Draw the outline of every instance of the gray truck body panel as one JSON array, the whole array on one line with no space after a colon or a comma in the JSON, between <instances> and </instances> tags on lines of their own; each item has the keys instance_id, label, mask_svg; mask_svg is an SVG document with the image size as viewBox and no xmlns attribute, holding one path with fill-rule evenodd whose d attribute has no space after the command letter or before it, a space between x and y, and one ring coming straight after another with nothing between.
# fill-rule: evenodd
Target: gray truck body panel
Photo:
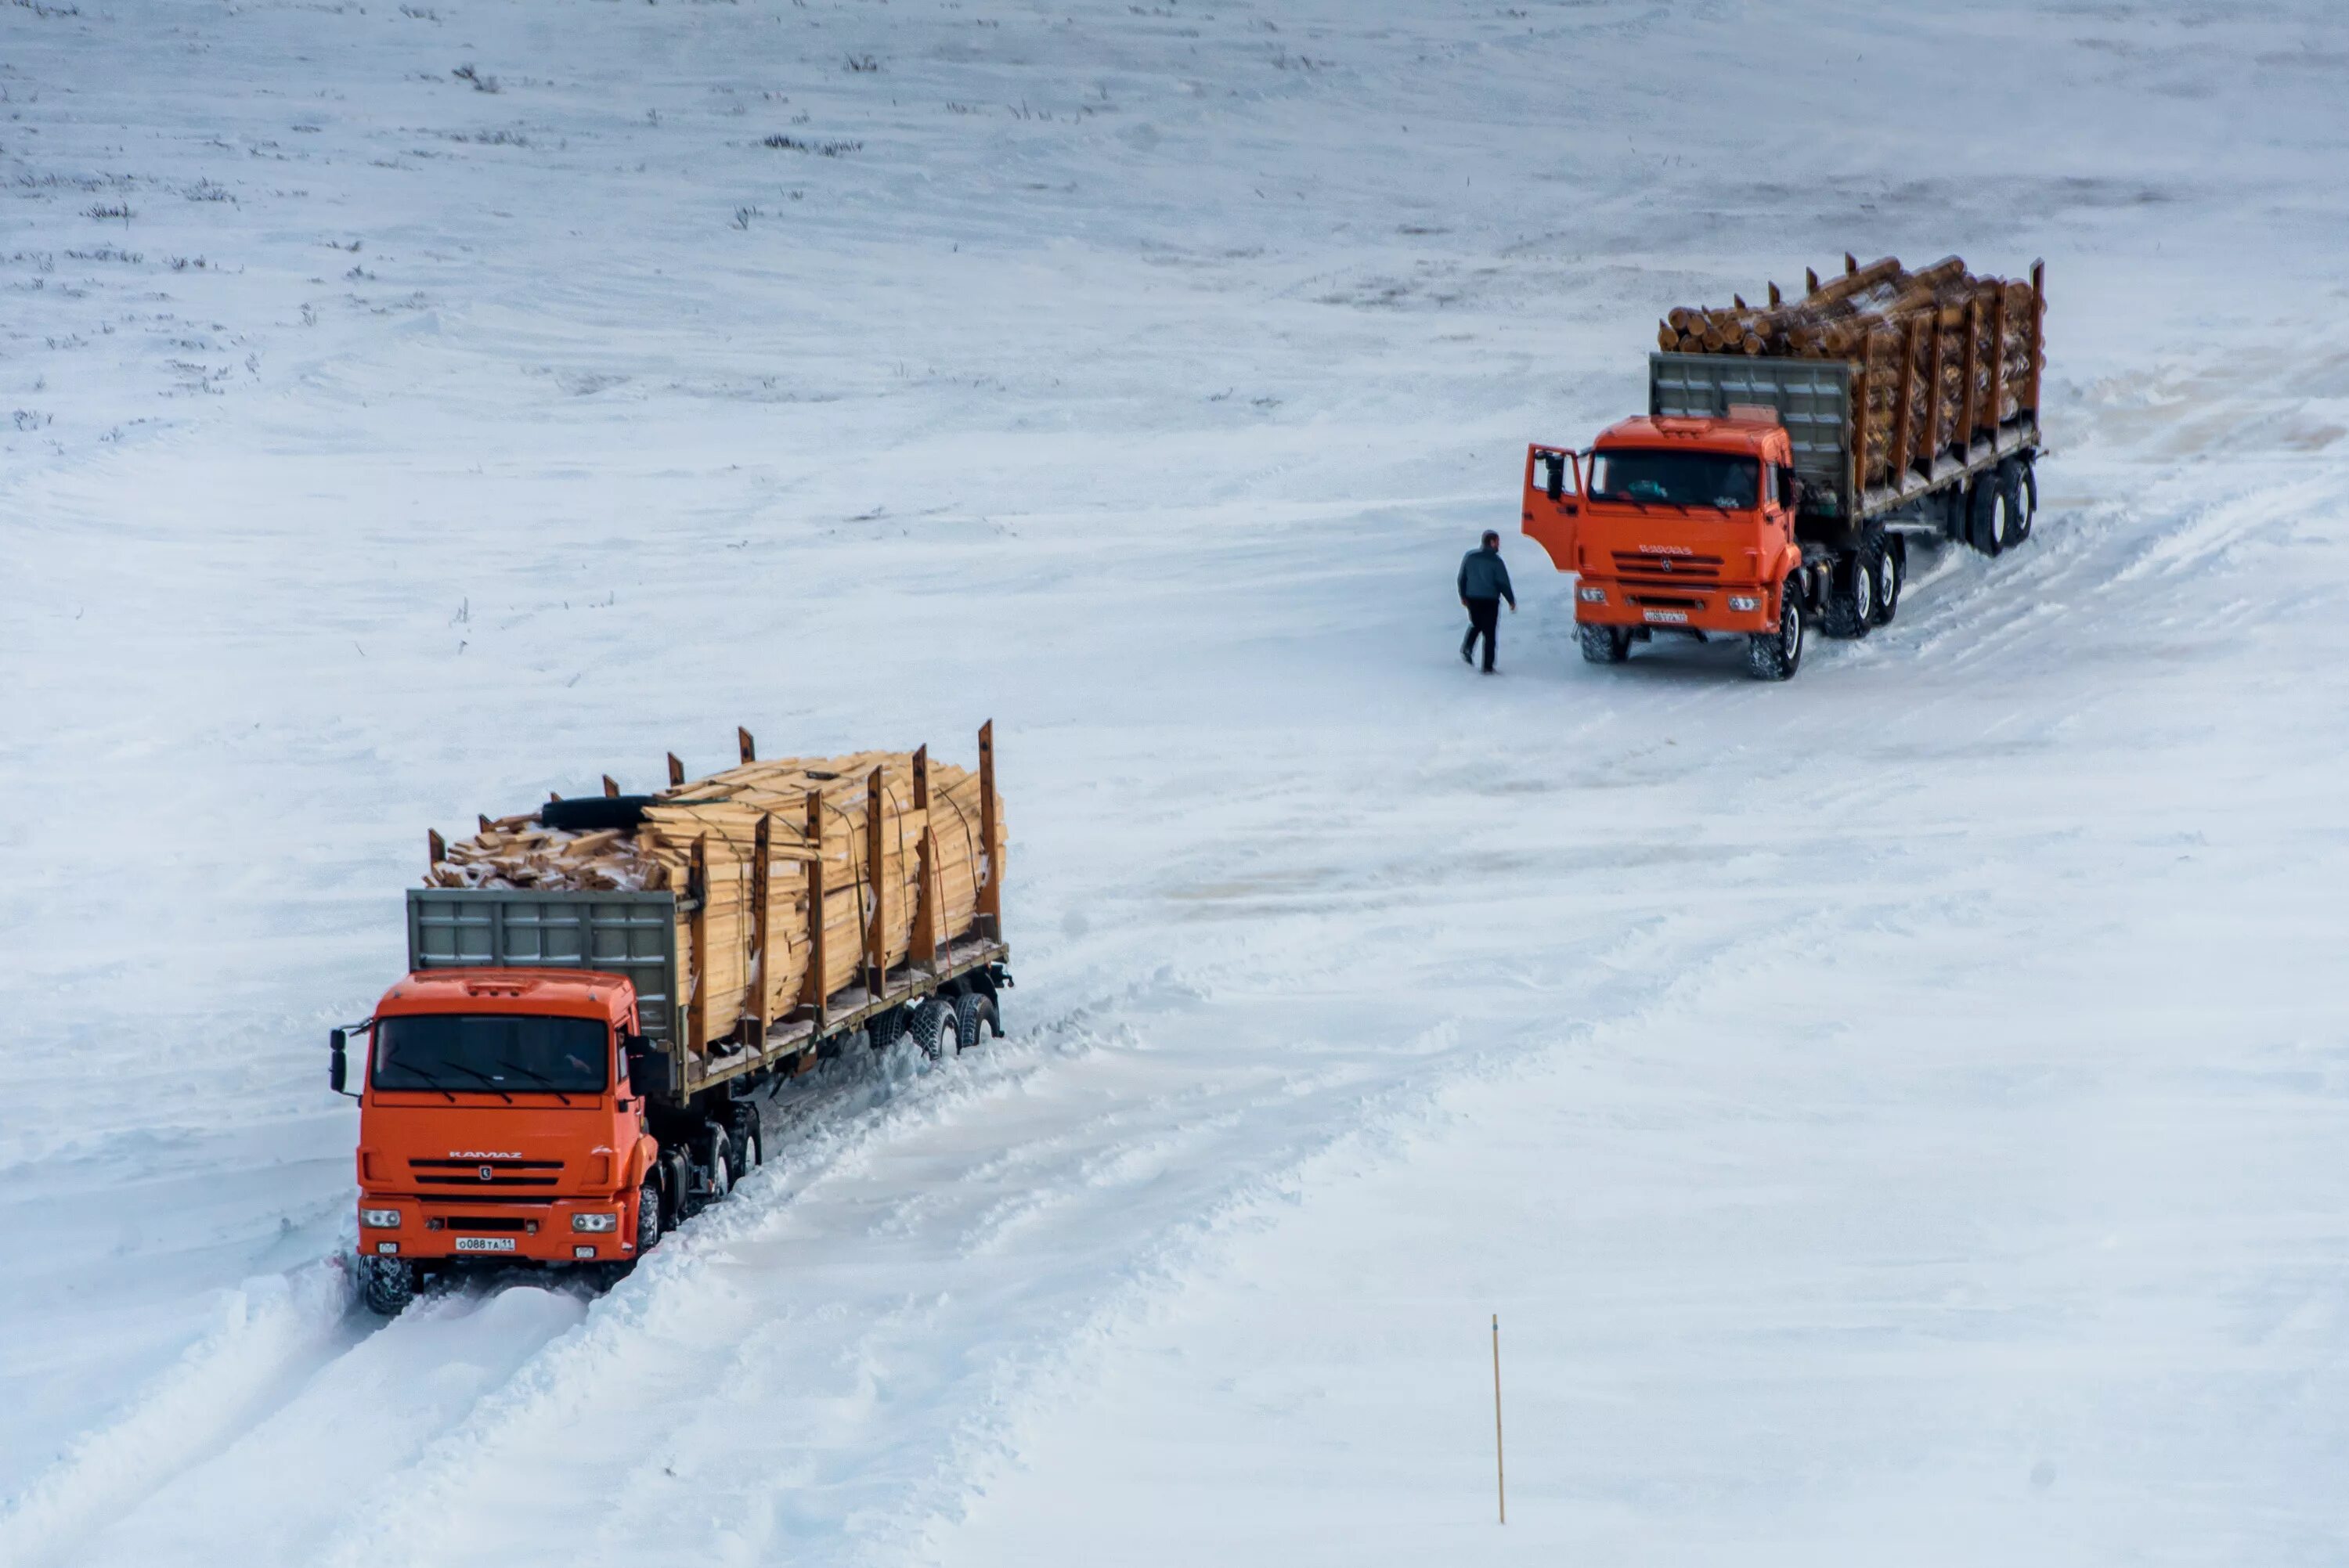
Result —
<instances>
[{"instance_id":1,"label":"gray truck body panel","mask_svg":"<svg viewBox=\"0 0 2349 1568\"><path fill-rule=\"evenodd\" d=\"M1905 509L1928 495L1947 489L2016 453L2035 449L2040 438L2034 410L1989 433L1976 437L1962 454L1952 449L1899 476L1897 481L1855 492L1850 445L1853 367L1844 361L1658 352L1651 354L1649 412L1653 417L1723 417L1738 404L1772 408L1789 433L1796 475L1804 486L1803 512L1843 529Z\"/></svg>"}]
</instances>

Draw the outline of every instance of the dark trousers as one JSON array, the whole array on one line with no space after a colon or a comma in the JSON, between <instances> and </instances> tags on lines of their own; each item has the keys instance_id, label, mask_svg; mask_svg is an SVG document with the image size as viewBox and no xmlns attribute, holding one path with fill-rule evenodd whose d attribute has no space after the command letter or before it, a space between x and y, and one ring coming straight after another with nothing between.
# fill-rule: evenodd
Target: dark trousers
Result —
<instances>
[{"instance_id":1,"label":"dark trousers","mask_svg":"<svg viewBox=\"0 0 2349 1568\"><path fill-rule=\"evenodd\" d=\"M1483 669L1487 673L1494 671L1500 602L1499 598L1471 598L1465 601L1470 617L1470 627L1462 645L1462 657L1469 659L1479 635L1484 639Z\"/></svg>"}]
</instances>

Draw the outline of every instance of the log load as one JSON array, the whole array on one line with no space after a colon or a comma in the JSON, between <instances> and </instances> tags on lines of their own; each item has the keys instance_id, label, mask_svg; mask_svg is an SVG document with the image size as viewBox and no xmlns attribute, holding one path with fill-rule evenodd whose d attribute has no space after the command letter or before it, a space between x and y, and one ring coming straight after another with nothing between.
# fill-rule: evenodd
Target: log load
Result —
<instances>
[{"instance_id":1,"label":"log load","mask_svg":"<svg viewBox=\"0 0 2349 1568\"><path fill-rule=\"evenodd\" d=\"M1855 397L1851 442L1865 485L1885 484L1896 471L1929 464L1933 458L2036 409L2043 356L2044 285L2039 266L2028 281L1974 275L1953 255L1913 273L1890 257L1863 266L1847 254L1843 273L1824 283L1808 273L1803 295L1787 300L1772 283L1767 305L1756 307L1736 295L1729 309L1674 308L1659 323L1658 344L1667 352L1840 360L1853 366Z\"/></svg>"},{"instance_id":2,"label":"log load","mask_svg":"<svg viewBox=\"0 0 2349 1568\"><path fill-rule=\"evenodd\" d=\"M584 813L550 807L482 821L474 838L449 844L433 833L428 887L571 891L674 891L679 897L676 948L690 1047L737 1038L864 981L877 949L886 968L918 960L973 931L982 909L981 886L1001 877L1007 838L1000 800L984 799L981 774L929 760L925 750L757 761L750 735L741 732L742 765L689 782L672 757L670 788L650 797L622 797L607 777L604 800L577 803L633 820L630 826L551 826ZM821 882L823 975L812 984L814 943L810 891ZM984 843L983 820L991 813L994 844Z\"/></svg>"}]
</instances>

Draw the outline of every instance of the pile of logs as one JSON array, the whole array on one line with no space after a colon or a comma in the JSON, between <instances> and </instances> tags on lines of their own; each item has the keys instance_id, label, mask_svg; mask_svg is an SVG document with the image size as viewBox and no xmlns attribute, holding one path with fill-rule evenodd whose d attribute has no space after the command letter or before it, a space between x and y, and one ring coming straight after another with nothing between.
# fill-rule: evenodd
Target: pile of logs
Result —
<instances>
[{"instance_id":1,"label":"pile of logs","mask_svg":"<svg viewBox=\"0 0 2349 1568\"><path fill-rule=\"evenodd\" d=\"M549 891L675 891L680 901L677 949L684 1001L702 1039L716 1040L744 1022L782 1018L805 997L817 944L810 917L811 862L822 861L823 996L830 997L861 979L876 911L888 966L930 957L935 947L969 933L980 908L980 882L1000 878L1007 836L999 801L984 799L980 775L913 753L865 752L833 758L758 761L748 731L740 733L741 766L690 782L675 757L669 758L671 787L619 814L636 817L634 827L575 830L546 825L538 812L481 820L475 838L451 844L432 834L427 886ZM624 807L616 782L606 777L604 794ZM994 844L984 843L983 819L991 815Z\"/></svg>"},{"instance_id":2,"label":"pile of logs","mask_svg":"<svg viewBox=\"0 0 2349 1568\"><path fill-rule=\"evenodd\" d=\"M1767 305L1751 306L1739 295L1727 309L1675 308L1659 324L1658 343L1666 352L1762 356L1845 361L1854 366L1854 450L1863 453L1859 475L1865 484L1883 484L1895 469L1921 461L2037 407L2043 350L2044 282L2036 263L2029 282L1975 276L1954 255L1914 273L1889 257L1863 267L1847 253L1844 274L1825 283L1806 271L1806 294L1790 302L1770 283Z\"/></svg>"}]
</instances>

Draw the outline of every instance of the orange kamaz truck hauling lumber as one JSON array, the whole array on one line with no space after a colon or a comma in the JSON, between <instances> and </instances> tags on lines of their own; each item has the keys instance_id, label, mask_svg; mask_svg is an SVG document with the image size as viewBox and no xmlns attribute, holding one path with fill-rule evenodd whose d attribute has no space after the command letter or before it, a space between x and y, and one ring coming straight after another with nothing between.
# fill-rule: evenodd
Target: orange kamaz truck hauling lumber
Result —
<instances>
[{"instance_id":1,"label":"orange kamaz truck hauling lumber","mask_svg":"<svg viewBox=\"0 0 2349 1568\"><path fill-rule=\"evenodd\" d=\"M1743 641L1749 672L1759 679L1787 680L1799 669L1806 627L1856 638L1894 617L1905 582L1909 541L1920 535L1960 542L1993 556L2027 540L2036 508L2044 272L2034 263L2028 283L1972 275L1955 256L1912 273L1890 258L1864 267L1847 255L1844 274L1789 302L1771 284L1769 305L1674 311L1658 325L1664 350L1651 355L1648 413L1610 427L1587 449L1531 446L1524 472L1523 528L1577 583L1576 615L1584 658L1615 665L1658 634Z\"/></svg>"},{"instance_id":2,"label":"orange kamaz truck hauling lumber","mask_svg":"<svg viewBox=\"0 0 2349 1568\"><path fill-rule=\"evenodd\" d=\"M1000 927L1005 821L995 786L991 725L980 729L977 771L933 764L924 750L761 763L743 731L740 767L690 783L671 758L671 789L656 795L554 799L533 813L481 822L477 838L453 846L433 833L427 884L408 893L409 971L362 1024L332 1032L330 1085L360 1100L358 1271L362 1296L373 1311L397 1314L429 1280L481 1264L624 1269L763 1159L766 1135L753 1092L854 1048L883 1048L908 1036L932 1057L1001 1036L1001 992L1012 984ZM353 1090L352 1036L364 1044Z\"/></svg>"}]
</instances>

